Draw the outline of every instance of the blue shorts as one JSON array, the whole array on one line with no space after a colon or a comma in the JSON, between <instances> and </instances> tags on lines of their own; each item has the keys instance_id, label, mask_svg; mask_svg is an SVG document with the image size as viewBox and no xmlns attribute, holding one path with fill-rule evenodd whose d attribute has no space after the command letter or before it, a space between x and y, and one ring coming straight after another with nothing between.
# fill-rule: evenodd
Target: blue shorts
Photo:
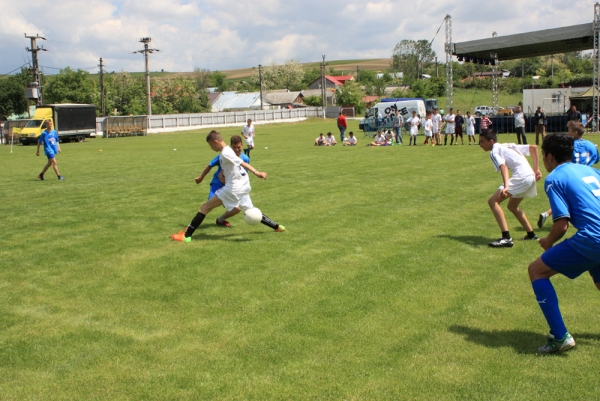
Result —
<instances>
[{"instance_id":1,"label":"blue shorts","mask_svg":"<svg viewBox=\"0 0 600 401\"><path fill-rule=\"evenodd\" d=\"M46 155L48 159L48 160L53 159L54 159L56 155L53 153L48 153L50 154L46 154Z\"/></svg>"},{"instance_id":2,"label":"blue shorts","mask_svg":"<svg viewBox=\"0 0 600 401\"><path fill-rule=\"evenodd\" d=\"M216 183L211 182L210 186L210 190L209 194L208 199L210 199L215 195L216 191L223 187L224 185L219 182L218 184Z\"/></svg>"},{"instance_id":3,"label":"blue shorts","mask_svg":"<svg viewBox=\"0 0 600 401\"><path fill-rule=\"evenodd\" d=\"M567 239L544 252L541 257L542 261L553 270L571 279L574 279L586 271L592 276L594 283L600 283L600 262L589 259L583 256L573 249Z\"/></svg>"}]
</instances>

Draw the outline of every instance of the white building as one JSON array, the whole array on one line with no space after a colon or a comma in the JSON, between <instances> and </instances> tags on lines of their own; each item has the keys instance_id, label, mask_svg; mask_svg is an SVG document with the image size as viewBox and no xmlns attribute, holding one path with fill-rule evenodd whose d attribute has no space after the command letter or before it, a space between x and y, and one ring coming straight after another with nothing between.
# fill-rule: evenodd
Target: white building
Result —
<instances>
[{"instance_id":1,"label":"white building","mask_svg":"<svg viewBox=\"0 0 600 401\"><path fill-rule=\"evenodd\" d=\"M565 114L570 107L570 102L569 98L572 96L576 96L586 91L590 87L568 87L566 88L532 89L524 89L523 96L523 109L526 114L530 114L535 113L539 105L548 114Z\"/></svg>"}]
</instances>

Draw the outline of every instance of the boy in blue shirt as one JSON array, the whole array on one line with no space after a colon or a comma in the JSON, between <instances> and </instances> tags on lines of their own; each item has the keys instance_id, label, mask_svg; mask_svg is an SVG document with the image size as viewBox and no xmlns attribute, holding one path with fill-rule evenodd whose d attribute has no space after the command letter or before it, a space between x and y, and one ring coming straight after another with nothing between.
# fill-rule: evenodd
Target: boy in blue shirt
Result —
<instances>
[{"instance_id":1,"label":"boy in blue shirt","mask_svg":"<svg viewBox=\"0 0 600 401\"><path fill-rule=\"evenodd\" d=\"M52 166L59 180L64 180L64 177L61 176L58 170L57 163L55 158L56 154L61 152L58 135L56 131L52 129L53 124L51 119L46 122L46 129L43 131L38 140L36 156L40 156L40 147L43 143L44 149L44 153L48 160L42 171L38 176L39 180L44 180L44 175L51 165Z\"/></svg>"},{"instance_id":2,"label":"boy in blue shirt","mask_svg":"<svg viewBox=\"0 0 600 401\"><path fill-rule=\"evenodd\" d=\"M581 164L591 166L597 163L600 159L596 144L582 138L585 129L581 123L574 121L569 121L567 125L569 134L574 138L573 148L572 163ZM537 224L539 228L543 227L548 217L552 216L552 208L547 211L540 213Z\"/></svg>"},{"instance_id":3,"label":"boy in blue shirt","mask_svg":"<svg viewBox=\"0 0 600 401\"><path fill-rule=\"evenodd\" d=\"M588 271L596 286L600 291L600 218L600 171L586 165L571 163L573 152L573 137L566 134L552 134L545 137L542 145L543 163L549 174L545 181L544 187L553 211L553 224L548 236L539 240L539 244L545 251L542 256L529 265L528 272L537 301L548 323L550 330L546 344L538 349L538 353L547 354L565 351L576 346L573 337L568 333L560 312L557 295L549 278L558 273L573 279ZM576 234L554 246L554 244L563 237L568 228L569 222L578 230Z\"/></svg>"}]
</instances>

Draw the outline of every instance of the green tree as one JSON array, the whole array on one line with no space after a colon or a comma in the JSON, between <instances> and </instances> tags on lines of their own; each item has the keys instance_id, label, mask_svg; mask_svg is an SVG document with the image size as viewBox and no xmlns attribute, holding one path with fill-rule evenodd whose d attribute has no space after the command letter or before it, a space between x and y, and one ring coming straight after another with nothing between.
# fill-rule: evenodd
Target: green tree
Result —
<instances>
[{"instance_id":1,"label":"green tree","mask_svg":"<svg viewBox=\"0 0 600 401\"><path fill-rule=\"evenodd\" d=\"M0 79L0 117L5 119L12 114L21 114L27 111L27 101L25 97L25 87L19 74L3 79Z\"/></svg>"},{"instance_id":2,"label":"green tree","mask_svg":"<svg viewBox=\"0 0 600 401\"><path fill-rule=\"evenodd\" d=\"M300 59L292 59L290 60L286 60L285 64L281 65L274 63L270 66L263 68L262 76L263 78L263 87L265 90L278 89L299 90L303 88L304 71L300 63ZM258 70L255 73L255 80L258 79Z\"/></svg>"},{"instance_id":3,"label":"green tree","mask_svg":"<svg viewBox=\"0 0 600 401\"><path fill-rule=\"evenodd\" d=\"M98 83L90 76L89 72L79 69L75 71L68 67L61 70L59 74L47 77L48 81L44 87L44 103L75 103L92 104L97 103L99 96Z\"/></svg>"},{"instance_id":4,"label":"green tree","mask_svg":"<svg viewBox=\"0 0 600 401\"><path fill-rule=\"evenodd\" d=\"M304 98L304 103L309 106L318 107L322 106L322 96L318 96L314 95L316 96L309 96Z\"/></svg>"},{"instance_id":5,"label":"green tree","mask_svg":"<svg viewBox=\"0 0 600 401\"><path fill-rule=\"evenodd\" d=\"M133 78L127 71L115 74L108 74L105 79L105 92L107 108L107 113L113 115L116 109L116 115L138 115L146 113L146 106L145 83L144 79L139 79Z\"/></svg>"},{"instance_id":6,"label":"green tree","mask_svg":"<svg viewBox=\"0 0 600 401\"><path fill-rule=\"evenodd\" d=\"M307 69L304 73L304 78L303 76L302 82L303 88L307 88L310 83L321 77L321 72L319 68L314 67L314 68Z\"/></svg>"},{"instance_id":7,"label":"green tree","mask_svg":"<svg viewBox=\"0 0 600 401\"><path fill-rule=\"evenodd\" d=\"M193 78L195 82L196 90L200 91L210 87L212 83L211 71L207 69L202 69L198 67L194 67Z\"/></svg>"},{"instance_id":8,"label":"green tree","mask_svg":"<svg viewBox=\"0 0 600 401\"><path fill-rule=\"evenodd\" d=\"M226 80L226 75L222 72L221 72L217 70L211 73L211 82L213 87L217 87L218 89L217 90L221 92L229 90L230 87Z\"/></svg>"},{"instance_id":9,"label":"green tree","mask_svg":"<svg viewBox=\"0 0 600 401\"><path fill-rule=\"evenodd\" d=\"M436 54L433 50L429 41L425 40L407 40L405 39L398 43L393 50L391 65L390 66L392 71L404 72L404 82L413 82L411 81L418 78L423 65L434 61Z\"/></svg>"},{"instance_id":10,"label":"green tree","mask_svg":"<svg viewBox=\"0 0 600 401\"><path fill-rule=\"evenodd\" d=\"M344 106L354 106L356 114L361 114L364 110L365 105L362 99L365 95L365 92L361 89L360 85L356 83L351 81L347 81L344 85L337 89L336 90L336 101L337 105Z\"/></svg>"}]
</instances>

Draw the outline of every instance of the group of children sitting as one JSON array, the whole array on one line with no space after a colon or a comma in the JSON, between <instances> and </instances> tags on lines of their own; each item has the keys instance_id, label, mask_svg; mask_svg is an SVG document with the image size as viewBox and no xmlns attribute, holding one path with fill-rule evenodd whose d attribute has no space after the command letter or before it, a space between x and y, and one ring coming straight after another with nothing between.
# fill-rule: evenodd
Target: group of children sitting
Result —
<instances>
[{"instance_id":1,"label":"group of children sitting","mask_svg":"<svg viewBox=\"0 0 600 401\"><path fill-rule=\"evenodd\" d=\"M337 142L331 132L328 132L326 136L322 133L316 138L314 142L314 146L333 146L337 144ZM349 132L349 136L344 138L343 142L343 146L354 146L357 144L357 140L353 133L354 132Z\"/></svg>"}]
</instances>

